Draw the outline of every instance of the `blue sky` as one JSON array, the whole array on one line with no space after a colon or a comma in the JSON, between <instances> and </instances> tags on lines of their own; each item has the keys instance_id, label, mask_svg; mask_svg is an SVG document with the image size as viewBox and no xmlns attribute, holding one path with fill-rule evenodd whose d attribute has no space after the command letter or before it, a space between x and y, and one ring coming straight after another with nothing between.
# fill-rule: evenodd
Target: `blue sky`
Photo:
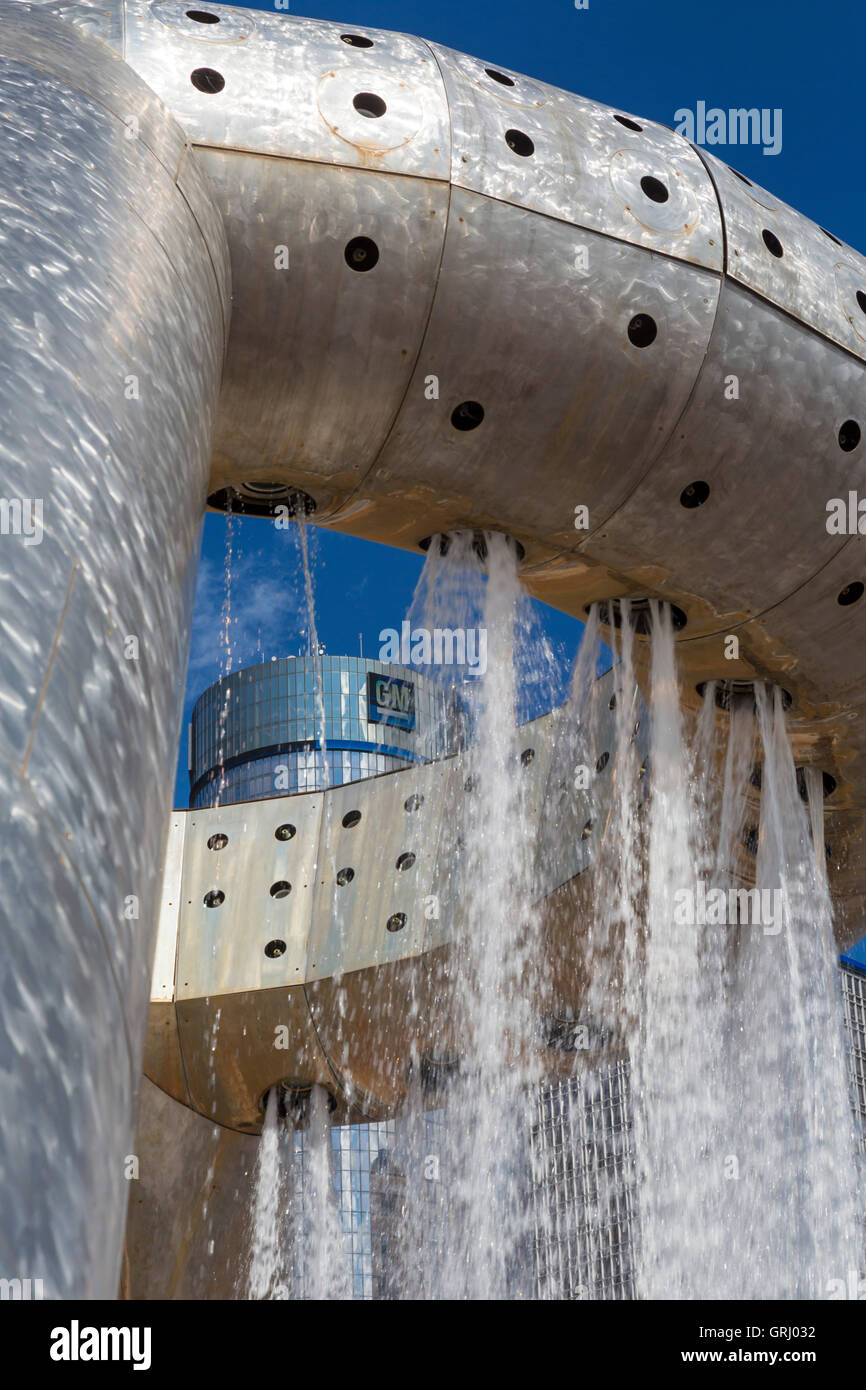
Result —
<instances>
[{"instance_id":1,"label":"blue sky","mask_svg":"<svg viewBox=\"0 0 866 1390\"><path fill-rule=\"evenodd\" d=\"M670 126L678 109L706 106L781 109L783 138L778 155L763 155L759 146L714 147L713 152L861 251L866 253L866 190L862 154L862 67L866 36L866 13L857 0L826 0L819 6L800 0L733 0L713 6L631 0L590 0L588 9L577 9L573 0L544 0L533 5L474 0L442 0L434 6L402 0L344 0L329 4L290 0L290 13L334 21L362 34L366 26L414 33ZM296 537L252 518L231 523L231 623L225 623L227 522L210 514L205 523L175 801L187 804L186 733L191 705L208 683L230 667L299 651L306 640L306 613ZM357 653L360 633L365 655L377 651L379 630L400 625L422 566L420 557L310 527L319 636L331 653ZM544 626L565 671L578 645L581 625L538 604ZM866 943L860 943L859 960L866 969ZM273 5L242 6L273 11Z\"/></svg>"}]
</instances>

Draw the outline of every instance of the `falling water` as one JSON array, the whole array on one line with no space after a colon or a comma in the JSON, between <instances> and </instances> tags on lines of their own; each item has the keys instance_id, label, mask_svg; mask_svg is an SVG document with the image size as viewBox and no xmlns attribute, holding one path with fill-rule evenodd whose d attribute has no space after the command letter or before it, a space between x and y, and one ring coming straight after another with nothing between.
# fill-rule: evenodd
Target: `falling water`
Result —
<instances>
[{"instance_id":1,"label":"falling water","mask_svg":"<svg viewBox=\"0 0 866 1390\"><path fill-rule=\"evenodd\" d=\"M280 1279L284 1254L285 1232L283 1217L284 1168L278 1107L278 1090L274 1087L268 1093L264 1123L257 1153L252 1220L252 1255L249 1276L249 1299L262 1300L272 1297Z\"/></svg>"},{"instance_id":2,"label":"falling water","mask_svg":"<svg viewBox=\"0 0 866 1390\"><path fill-rule=\"evenodd\" d=\"M611 958L620 960L624 1042L632 1066L640 1228L639 1293L647 1298L826 1297L830 1282L857 1267L855 1140L847 1095L840 992L822 845L819 774L805 779L813 800L808 813L800 797L780 692L759 685L718 716L712 685L691 736L680 710L670 610L654 605L650 670L649 794L646 800L624 712L634 631L625 603L619 633L615 764L606 830L597 851L597 898L592 938L595 970L590 994L599 1008L613 996Z\"/></svg>"},{"instance_id":3,"label":"falling water","mask_svg":"<svg viewBox=\"0 0 866 1390\"><path fill-rule=\"evenodd\" d=\"M326 788L330 781L326 735L326 716L320 647L316 619L314 589L310 561L307 523L303 509L299 509L296 516L296 522L301 554L309 631L309 643L315 679L315 689L318 749L313 752L313 767L316 784Z\"/></svg>"}]
</instances>

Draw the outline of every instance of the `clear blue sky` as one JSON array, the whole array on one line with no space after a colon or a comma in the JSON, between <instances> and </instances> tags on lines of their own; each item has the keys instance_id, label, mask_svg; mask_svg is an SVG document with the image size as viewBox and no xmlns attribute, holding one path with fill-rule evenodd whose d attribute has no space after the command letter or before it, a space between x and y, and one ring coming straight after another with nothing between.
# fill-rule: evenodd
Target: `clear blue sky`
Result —
<instances>
[{"instance_id":1,"label":"clear blue sky","mask_svg":"<svg viewBox=\"0 0 866 1390\"><path fill-rule=\"evenodd\" d=\"M801 0L732 0L716 6L640 0L589 0L589 9L577 10L572 0L544 0L532 5L489 0L442 0L434 6L403 0L340 0L330 4L291 0L289 13L334 21L361 33L365 26L411 32L670 126L678 109L697 106L782 108L783 140L780 154L766 157L757 146L714 148L713 152L858 249L866 253L866 182L863 170L863 65L866 52L866 10L858 0L825 0L820 6ZM357 652L361 632L366 655L377 651L380 628L397 624L408 605L422 562L413 555L310 528L319 635L331 653ZM297 651L305 640L306 614L295 538L252 519L233 522L231 667ZM226 521L210 514L205 525L175 803L187 804L186 731L192 702L225 668ZM565 669L579 642L580 624L538 606ZM866 969L866 944L860 943L859 960ZM251 4L247 8L274 10L273 5Z\"/></svg>"}]
</instances>

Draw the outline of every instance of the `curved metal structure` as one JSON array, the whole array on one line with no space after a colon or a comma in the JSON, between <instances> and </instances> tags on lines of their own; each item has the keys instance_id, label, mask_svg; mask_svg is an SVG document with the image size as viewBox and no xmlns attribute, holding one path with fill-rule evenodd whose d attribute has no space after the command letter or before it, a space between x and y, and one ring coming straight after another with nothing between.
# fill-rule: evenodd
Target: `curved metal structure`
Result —
<instances>
[{"instance_id":1,"label":"curved metal structure","mask_svg":"<svg viewBox=\"0 0 866 1390\"><path fill-rule=\"evenodd\" d=\"M777 680L789 691L797 761L817 763L837 780L826 811L840 945L860 933L866 889L863 562L857 535L829 531L826 504L859 486L866 410L866 262L856 252L668 129L415 38L217 6L191 11L176 0L53 0L45 4L0 3L0 75L7 129L3 266L15 300L4 391L4 488L19 499L45 498L45 544L3 548L8 636L2 728L15 916L9 921L4 1056L27 1057L4 1082L6 1109L27 1117L3 1154L3 1237L61 1292L110 1292L119 1248L120 1152L130 1125L152 942L149 903L157 876L187 624L187 571L203 501L266 512L303 494L318 523L408 548L452 528L506 529L524 546L523 579L533 594L579 616L592 599L659 595L684 610L678 657L688 697L707 678ZM42 1108L64 1114L73 1153L60 1159L39 1131ZM35 1158L41 1189L57 1194L37 1218L17 1206ZM57 971L58 1022L50 1038L41 1033L47 967ZM210 429L229 314L229 256L233 289L227 349L212 442ZM140 662L117 655L120 638L139 636ZM123 917L128 896L142 900L138 920ZM83 1220L97 1190L104 1218ZM727 636L739 637L739 658L726 660ZM46 825L60 851L45 855Z\"/></svg>"}]
</instances>

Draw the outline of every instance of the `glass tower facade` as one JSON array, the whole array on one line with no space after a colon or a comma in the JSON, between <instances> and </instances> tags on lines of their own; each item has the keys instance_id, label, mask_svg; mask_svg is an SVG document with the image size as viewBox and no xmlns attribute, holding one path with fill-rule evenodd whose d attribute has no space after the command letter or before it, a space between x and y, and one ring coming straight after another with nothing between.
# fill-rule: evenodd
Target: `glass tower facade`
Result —
<instances>
[{"instance_id":1,"label":"glass tower facade","mask_svg":"<svg viewBox=\"0 0 866 1390\"><path fill-rule=\"evenodd\" d=\"M282 658L241 669L210 686L194 705L189 736L190 807L195 808L315 790L389 772L414 762L440 758L459 747L462 737L458 695L412 669L363 658L324 655Z\"/></svg>"}]
</instances>

